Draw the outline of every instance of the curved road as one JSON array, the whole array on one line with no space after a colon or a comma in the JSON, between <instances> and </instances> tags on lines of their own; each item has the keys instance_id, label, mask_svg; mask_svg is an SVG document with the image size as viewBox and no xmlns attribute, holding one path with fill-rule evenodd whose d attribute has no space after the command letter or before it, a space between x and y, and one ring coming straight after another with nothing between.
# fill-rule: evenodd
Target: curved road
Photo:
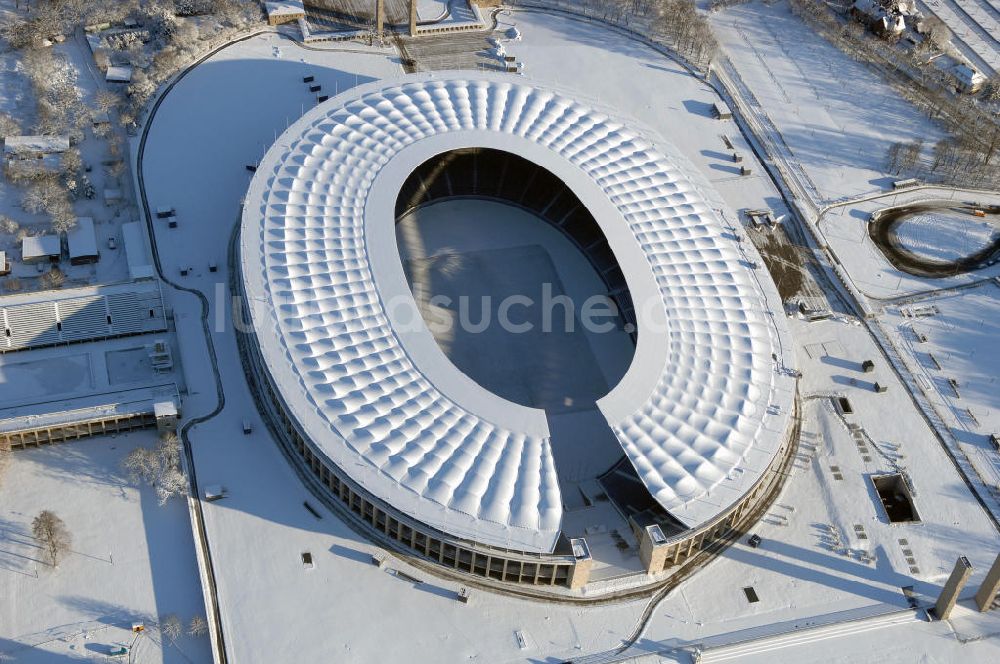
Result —
<instances>
[{"instance_id":1,"label":"curved road","mask_svg":"<svg viewBox=\"0 0 1000 664\"><path fill-rule=\"evenodd\" d=\"M896 268L912 275L928 278L943 278L981 269L1000 261L1000 236L984 248L954 262L946 262L927 260L901 247L896 238L894 231L905 220L920 213L947 210L972 215L973 209L981 209L990 215L1000 215L1000 206L978 207L967 205L956 205L952 202L943 202L937 203L922 203L891 208L879 214L868 226L869 235L879 249Z\"/></svg>"}]
</instances>

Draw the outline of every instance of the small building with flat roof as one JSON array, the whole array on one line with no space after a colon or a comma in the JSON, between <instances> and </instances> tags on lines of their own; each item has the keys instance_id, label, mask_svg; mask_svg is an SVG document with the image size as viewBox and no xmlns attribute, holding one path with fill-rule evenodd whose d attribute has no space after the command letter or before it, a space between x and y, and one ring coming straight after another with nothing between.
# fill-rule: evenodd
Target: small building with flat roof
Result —
<instances>
[{"instance_id":1,"label":"small building with flat roof","mask_svg":"<svg viewBox=\"0 0 1000 664\"><path fill-rule=\"evenodd\" d=\"M25 136L5 136L3 152L6 159L28 159L39 158L45 155L62 153L70 148L69 136L53 135L27 135Z\"/></svg>"},{"instance_id":2,"label":"small building with flat roof","mask_svg":"<svg viewBox=\"0 0 1000 664\"><path fill-rule=\"evenodd\" d=\"M122 193L120 189L114 188L105 188L103 194L105 205L111 206L122 201Z\"/></svg>"},{"instance_id":3,"label":"small building with flat roof","mask_svg":"<svg viewBox=\"0 0 1000 664\"><path fill-rule=\"evenodd\" d=\"M138 222L130 222L122 225L123 243L126 255L130 278L134 280L143 279L149 279L154 277L154 272L143 230Z\"/></svg>"},{"instance_id":4,"label":"small building with flat roof","mask_svg":"<svg viewBox=\"0 0 1000 664\"><path fill-rule=\"evenodd\" d=\"M37 263L47 261L58 260L61 254L61 242L59 236L55 235L26 236L22 241L22 260L26 263Z\"/></svg>"},{"instance_id":5,"label":"small building with flat roof","mask_svg":"<svg viewBox=\"0 0 1000 664\"><path fill-rule=\"evenodd\" d=\"M127 83L131 81L132 73L132 66L108 66L106 73L106 82Z\"/></svg>"},{"instance_id":6,"label":"small building with flat roof","mask_svg":"<svg viewBox=\"0 0 1000 664\"><path fill-rule=\"evenodd\" d=\"M25 177L30 177L44 173L58 173L61 167L61 154L69 149L70 145L68 136L35 136L9 136L4 139L3 153L5 171L11 176L19 175Z\"/></svg>"},{"instance_id":7,"label":"small building with flat roof","mask_svg":"<svg viewBox=\"0 0 1000 664\"><path fill-rule=\"evenodd\" d=\"M89 217L77 218L76 226L71 230L67 232L67 242L70 261L71 265L78 265L96 263L100 257L97 244L96 232L93 219Z\"/></svg>"},{"instance_id":8,"label":"small building with flat roof","mask_svg":"<svg viewBox=\"0 0 1000 664\"><path fill-rule=\"evenodd\" d=\"M959 64L954 69L954 75L958 83L959 90L964 93L973 94L981 90L987 80L986 76L970 66L963 64Z\"/></svg>"},{"instance_id":9,"label":"small building with flat roof","mask_svg":"<svg viewBox=\"0 0 1000 664\"><path fill-rule=\"evenodd\" d=\"M270 1L264 2L265 9L269 25L277 25L294 22L305 18L305 11L303 2L296 0L283 0L281 1Z\"/></svg>"},{"instance_id":10,"label":"small building with flat roof","mask_svg":"<svg viewBox=\"0 0 1000 664\"><path fill-rule=\"evenodd\" d=\"M171 399L157 402L153 404L154 415L157 428L161 433L172 432L176 431L179 414L177 406L175 401Z\"/></svg>"},{"instance_id":11,"label":"small building with flat roof","mask_svg":"<svg viewBox=\"0 0 1000 664\"><path fill-rule=\"evenodd\" d=\"M6 251L0 251L0 276L4 276L10 273L11 269L9 263L7 262Z\"/></svg>"}]
</instances>

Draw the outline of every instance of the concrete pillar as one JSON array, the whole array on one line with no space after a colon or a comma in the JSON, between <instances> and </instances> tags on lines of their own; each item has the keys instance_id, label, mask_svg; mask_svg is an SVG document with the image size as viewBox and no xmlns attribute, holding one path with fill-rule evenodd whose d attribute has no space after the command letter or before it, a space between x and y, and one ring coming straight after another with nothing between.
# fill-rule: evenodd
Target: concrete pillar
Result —
<instances>
[{"instance_id":1,"label":"concrete pillar","mask_svg":"<svg viewBox=\"0 0 1000 664\"><path fill-rule=\"evenodd\" d=\"M575 562L574 566L571 568L568 580L569 589L575 590L584 586L589 580L593 562L588 546L584 538L575 538L570 540L571 545Z\"/></svg>"},{"instance_id":2,"label":"concrete pillar","mask_svg":"<svg viewBox=\"0 0 1000 664\"><path fill-rule=\"evenodd\" d=\"M938 620L946 620L952 611L961 591L967 582L973 570L972 566L966 557L960 556L937 601L934 608L934 612Z\"/></svg>"},{"instance_id":3,"label":"concrete pillar","mask_svg":"<svg viewBox=\"0 0 1000 664\"><path fill-rule=\"evenodd\" d=\"M375 29L377 35L382 36L384 32L385 13L384 0L376 0L376 24Z\"/></svg>"},{"instance_id":4,"label":"concrete pillar","mask_svg":"<svg viewBox=\"0 0 1000 664\"><path fill-rule=\"evenodd\" d=\"M640 558L648 574L653 574L662 571L666 565L667 549L666 538L658 525L653 524L646 527L642 532L640 539Z\"/></svg>"},{"instance_id":5,"label":"concrete pillar","mask_svg":"<svg viewBox=\"0 0 1000 664\"><path fill-rule=\"evenodd\" d=\"M410 9L409 20L409 34L411 37L415 37L417 33L417 0L410 0L410 4L409 9Z\"/></svg>"},{"instance_id":6,"label":"concrete pillar","mask_svg":"<svg viewBox=\"0 0 1000 664\"><path fill-rule=\"evenodd\" d=\"M981 612L989 611L1000 589L1000 555L998 555L992 566L986 576L975 597L978 609Z\"/></svg>"}]
</instances>

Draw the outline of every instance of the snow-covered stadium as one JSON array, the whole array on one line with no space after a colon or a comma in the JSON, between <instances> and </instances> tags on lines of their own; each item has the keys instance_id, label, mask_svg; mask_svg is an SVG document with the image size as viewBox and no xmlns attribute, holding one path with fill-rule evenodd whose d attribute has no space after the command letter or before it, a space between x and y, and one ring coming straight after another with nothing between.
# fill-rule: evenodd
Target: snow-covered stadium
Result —
<instances>
[{"instance_id":1,"label":"snow-covered stadium","mask_svg":"<svg viewBox=\"0 0 1000 664\"><path fill-rule=\"evenodd\" d=\"M380 543L460 571L505 582L581 587L603 558L592 544L603 528L571 515L609 504L640 550L642 570L660 575L756 517L757 508L771 498L791 454L790 422L795 406L795 375L780 298L751 243L743 241L732 213L685 157L650 131L593 102L516 77L463 72L420 75L362 85L317 106L288 128L258 165L243 207L239 288L249 304L251 330L241 337L244 359L261 404L313 490L339 506ZM396 228L409 213L449 200L499 201L529 213L567 239L599 277L601 295L615 304L617 330L628 337L630 358L587 412L568 412L560 419L535 401L516 403L464 372L428 326ZM558 374L562 367L528 366L527 371Z\"/></svg>"}]
</instances>

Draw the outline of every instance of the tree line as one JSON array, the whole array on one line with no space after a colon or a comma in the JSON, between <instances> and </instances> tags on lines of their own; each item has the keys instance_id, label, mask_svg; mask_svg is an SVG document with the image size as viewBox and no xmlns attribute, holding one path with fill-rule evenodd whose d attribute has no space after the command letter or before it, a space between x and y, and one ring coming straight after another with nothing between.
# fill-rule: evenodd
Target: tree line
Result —
<instances>
[{"instance_id":1,"label":"tree line","mask_svg":"<svg viewBox=\"0 0 1000 664\"><path fill-rule=\"evenodd\" d=\"M855 59L869 64L884 74L895 91L941 125L949 135L927 147L923 140L893 143L887 150L886 165L890 173L905 173L927 180L968 187L1000 186L1000 168L996 167L997 153L1000 148L1000 120L995 113L1000 97L1000 78L994 77L978 96L954 93L954 81L945 73L927 62L928 54L935 49L942 51L950 50L951 31L936 17L925 18L923 30L926 39L906 54L868 32L856 21L846 20L826 4L815 0L788 0L792 11L827 40ZM929 146L929 158L924 155Z\"/></svg>"}]
</instances>

